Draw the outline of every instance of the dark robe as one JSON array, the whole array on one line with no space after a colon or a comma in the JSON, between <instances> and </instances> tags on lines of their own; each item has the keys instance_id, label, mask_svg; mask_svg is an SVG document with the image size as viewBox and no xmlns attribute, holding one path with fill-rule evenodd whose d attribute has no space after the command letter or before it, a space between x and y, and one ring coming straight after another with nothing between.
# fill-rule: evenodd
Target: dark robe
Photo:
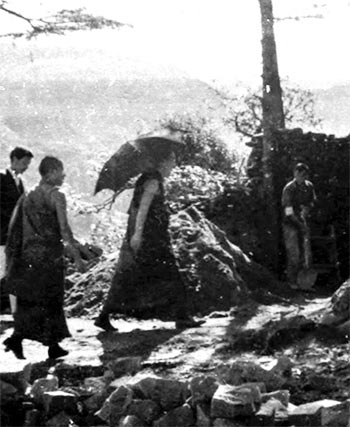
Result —
<instances>
[{"instance_id":1,"label":"dark robe","mask_svg":"<svg viewBox=\"0 0 350 427\"><path fill-rule=\"evenodd\" d=\"M9 227L9 233L6 248L8 270L7 271L7 280L10 291L17 296L17 310L14 315L15 325L15 333L26 339L36 340L46 345L51 345L59 342L66 337L70 336L63 311L64 295L64 269L63 244L55 207L52 201L50 192L58 190L53 188L49 191L39 185L26 196L22 196L17 205Z\"/></svg>"},{"instance_id":2,"label":"dark robe","mask_svg":"<svg viewBox=\"0 0 350 427\"><path fill-rule=\"evenodd\" d=\"M154 316L165 319L182 319L188 316L187 296L184 283L175 258L173 252L169 230L169 221L170 213L167 207L164 195L163 178L157 170L141 175L136 184L132 201L129 210L129 217L126 235L121 250L115 275L105 305L109 312L129 314L138 317L145 318ZM158 180L159 190L154 196L148 211L143 230L141 247L135 255L130 246L130 239L134 233L135 225L138 212L146 183L151 180Z\"/></svg>"}]
</instances>

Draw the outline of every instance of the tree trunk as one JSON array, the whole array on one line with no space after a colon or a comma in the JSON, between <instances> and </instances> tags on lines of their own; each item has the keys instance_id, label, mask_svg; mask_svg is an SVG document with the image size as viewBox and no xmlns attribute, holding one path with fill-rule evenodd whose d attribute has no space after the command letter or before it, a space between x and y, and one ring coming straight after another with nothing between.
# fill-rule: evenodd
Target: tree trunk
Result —
<instances>
[{"instance_id":1,"label":"tree trunk","mask_svg":"<svg viewBox=\"0 0 350 427\"><path fill-rule=\"evenodd\" d=\"M262 49L263 71L262 77L263 81L263 99L262 103L263 117L263 155L262 159L263 167L263 184L268 218L269 216L269 229L266 230L266 243L270 259L270 263L272 267L277 267L278 259L278 249L279 235L278 216L272 171L273 151L273 133L275 129L284 128L284 118L282 98L282 93L278 69L276 46L273 25L273 17L272 0L259 0L261 14L262 36Z\"/></svg>"},{"instance_id":2,"label":"tree trunk","mask_svg":"<svg viewBox=\"0 0 350 427\"><path fill-rule=\"evenodd\" d=\"M273 25L273 19L272 0L259 0L261 15L262 37L263 81L263 122L264 128L284 128L284 116L282 98L282 92L280 82L278 67L276 47Z\"/></svg>"}]
</instances>

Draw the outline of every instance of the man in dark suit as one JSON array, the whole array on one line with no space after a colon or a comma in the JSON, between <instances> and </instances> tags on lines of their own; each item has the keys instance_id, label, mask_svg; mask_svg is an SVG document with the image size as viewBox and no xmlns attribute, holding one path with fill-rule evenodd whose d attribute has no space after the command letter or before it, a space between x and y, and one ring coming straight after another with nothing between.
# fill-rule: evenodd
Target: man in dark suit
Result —
<instances>
[{"instance_id":1,"label":"man in dark suit","mask_svg":"<svg viewBox=\"0 0 350 427\"><path fill-rule=\"evenodd\" d=\"M3 279L5 274L5 246L7 238L9 222L17 202L20 197L24 192L24 188L21 178L21 174L25 172L29 166L33 155L29 150L21 147L17 147L10 152L10 167L5 170L0 172L0 222L1 226L0 243L0 279ZM10 295L10 302L15 304L15 300Z\"/></svg>"}]
</instances>

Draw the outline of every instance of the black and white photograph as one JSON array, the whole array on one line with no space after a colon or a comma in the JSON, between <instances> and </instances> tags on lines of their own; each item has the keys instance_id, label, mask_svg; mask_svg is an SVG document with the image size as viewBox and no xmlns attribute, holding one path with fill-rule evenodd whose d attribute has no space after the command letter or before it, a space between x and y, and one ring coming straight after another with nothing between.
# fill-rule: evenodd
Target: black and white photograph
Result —
<instances>
[{"instance_id":1,"label":"black and white photograph","mask_svg":"<svg viewBox=\"0 0 350 427\"><path fill-rule=\"evenodd\" d=\"M350 65L349 44L350 0L0 0L0 426L7 427L350 427L350 296L349 261Z\"/></svg>"}]
</instances>

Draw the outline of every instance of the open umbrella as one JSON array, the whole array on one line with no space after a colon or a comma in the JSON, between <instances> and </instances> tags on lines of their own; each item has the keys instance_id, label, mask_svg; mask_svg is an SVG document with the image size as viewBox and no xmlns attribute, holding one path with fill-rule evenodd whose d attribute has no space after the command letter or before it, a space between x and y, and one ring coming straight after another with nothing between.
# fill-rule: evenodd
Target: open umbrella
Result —
<instances>
[{"instance_id":1,"label":"open umbrella","mask_svg":"<svg viewBox=\"0 0 350 427\"><path fill-rule=\"evenodd\" d=\"M158 163L163 158L168 157L171 151L176 151L183 145L182 141L173 136L174 135L158 134L149 134L141 136L134 140L124 143L117 151L104 165L99 175L95 188L95 194L104 189L110 189L119 194L125 187L128 182L134 177L144 172L150 165L150 161Z\"/></svg>"}]
</instances>

